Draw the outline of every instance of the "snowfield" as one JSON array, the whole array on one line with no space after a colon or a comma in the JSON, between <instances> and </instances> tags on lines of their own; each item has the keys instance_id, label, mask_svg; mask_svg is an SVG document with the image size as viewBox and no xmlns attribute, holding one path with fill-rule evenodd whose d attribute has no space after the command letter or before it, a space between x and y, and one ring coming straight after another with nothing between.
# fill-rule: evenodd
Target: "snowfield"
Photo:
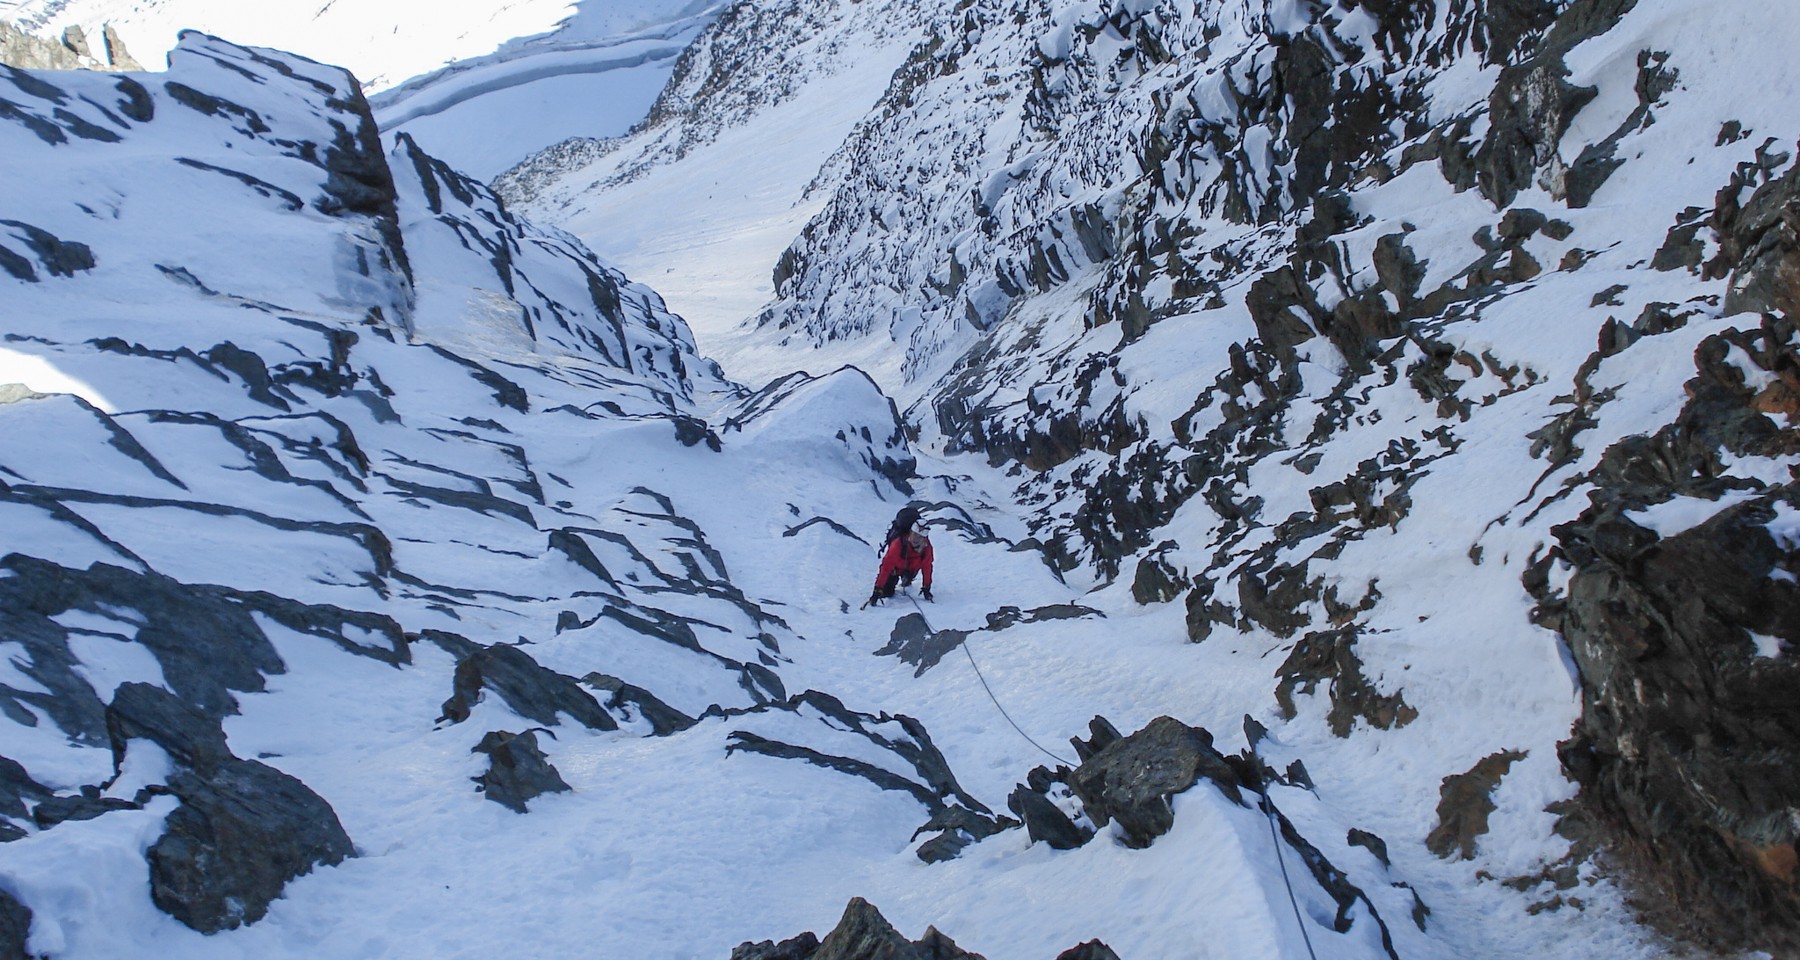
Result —
<instances>
[{"instance_id":1,"label":"snowfield","mask_svg":"<svg viewBox=\"0 0 1800 960\"><path fill-rule=\"evenodd\" d=\"M145 63L186 24L164 74L25 73L0 76L0 479L0 945L51 958L728 957L739 943L826 932L862 896L911 940L932 926L989 960L1045 960L1096 938L1125 960L1656 958L1688 951L1643 922L1620 871L1570 826L1584 790L1564 754L1593 717L1595 651L1564 636L1594 575L1572 535L1614 497L1652 555L1749 518L1724 553L1769 557L1766 580L1793 581L1792 328L1763 317L1748 267L1700 274L1673 228L1786 181L1794 169L1796 80L1759 71L1800 43L1800 18L1734 16L1700 0L1640 0L1562 53L1572 112L1503 203L1493 197L1497 56L1470 46L1461 3L1395 30L1360 4L1044 3L515 3L475 12L410 4L238 7L194 1L29 0L9 13L40 29L111 20ZM1105 724L1130 735L1167 716L1207 732L1227 773L1173 793L1167 830L1148 844L1071 793ZM1324 86L1409 105L1359 154L1320 165L1271 33L1338 51ZM886 524L906 504L921 508L937 555L935 597L866 605ZM1704 400L1763 443L1706 446L1710 476L1640 479L1620 449L1692 428ZM1773 613L1768 624L1729 623L1731 667L1791 687L1798 637ZM1053 846L1028 793L1093 839ZM1712 227L1692 233L1697 264L1726 246Z\"/></svg>"}]
</instances>

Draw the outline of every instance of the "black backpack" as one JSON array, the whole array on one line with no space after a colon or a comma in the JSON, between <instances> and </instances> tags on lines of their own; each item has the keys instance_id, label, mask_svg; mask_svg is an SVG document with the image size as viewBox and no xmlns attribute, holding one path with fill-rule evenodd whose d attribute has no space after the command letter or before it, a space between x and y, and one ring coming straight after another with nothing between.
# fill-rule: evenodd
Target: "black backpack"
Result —
<instances>
[{"instance_id":1,"label":"black backpack","mask_svg":"<svg viewBox=\"0 0 1800 960\"><path fill-rule=\"evenodd\" d=\"M891 524L882 542L883 551L896 540L918 523L920 519L920 513L915 509L909 506L900 510Z\"/></svg>"}]
</instances>

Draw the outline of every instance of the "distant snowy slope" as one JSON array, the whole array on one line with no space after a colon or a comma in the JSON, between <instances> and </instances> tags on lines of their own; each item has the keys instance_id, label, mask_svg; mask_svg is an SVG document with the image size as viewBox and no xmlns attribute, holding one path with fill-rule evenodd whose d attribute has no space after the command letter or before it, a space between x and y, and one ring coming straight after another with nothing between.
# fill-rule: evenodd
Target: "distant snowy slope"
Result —
<instances>
[{"instance_id":1,"label":"distant snowy slope","mask_svg":"<svg viewBox=\"0 0 1800 960\"><path fill-rule=\"evenodd\" d=\"M759 2L734 5L693 42L642 129L622 141L565 143L538 156L498 180L497 188L528 214L584 236L609 258L674 292L676 307L718 354L730 356L734 377L763 383L792 369L797 363L771 342L736 336L736 327L774 293L769 278L781 251L828 196L813 185L822 165L876 103L943 3L936 0L907 0L893 4Z\"/></svg>"},{"instance_id":2,"label":"distant snowy slope","mask_svg":"<svg viewBox=\"0 0 1800 960\"><path fill-rule=\"evenodd\" d=\"M667 81L682 50L710 18L716 0L525 0L496 7L464 4L423 5L405 0L316 6L276 3L249 6L205 0L158 0L130 5L109 0L28 0L10 13L26 27L49 33L71 25L86 26L98 36L101 22L120 32L147 63L158 64L179 30L194 28L241 42L277 46L350 69L370 91L384 91L376 101L378 122L386 132L406 132L466 174L488 180L537 151L573 136L608 137L623 134L643 117Z\"/></svg>"},{"instance_id":3,"label":"distant snowy slope","mask_svg":"<svg viewBox=\"0 0 1800 960\"><path fill-rule=\"evenodd\" d=\"M707 0L698 0L683 8L670 4L667 18L614 33L601 32L631 22L602 7L592 16L577 12L553 34L509 42L496 53L464 60L389 90L375 98L377 120L385 131L404 131L468 175L489 180L540 150L574 136L607 137L621 136L642 120L668 80L683 49L710 20L714 9Z\"/></svg>"},{"instance_id":4,"label":"distant snowy slope","mask_svg":"<svg viewBox=\"0 0 1800 960\"><path fill-rule=\"evenodd\" d=\"M510 40L549 33L567 25L569 40L593 40L640 31L668 21L690 0L508 0L499 4L425 3L413 0L236 3L229 0L25 0L0 13L42 32L60 32L67 24L94 27L103 22L114 24L141 62L155 66L184 29L197 29L245 43L275 46L350 69L373 91L457 61L489 54Z\"/></svg>"}]
</instances>

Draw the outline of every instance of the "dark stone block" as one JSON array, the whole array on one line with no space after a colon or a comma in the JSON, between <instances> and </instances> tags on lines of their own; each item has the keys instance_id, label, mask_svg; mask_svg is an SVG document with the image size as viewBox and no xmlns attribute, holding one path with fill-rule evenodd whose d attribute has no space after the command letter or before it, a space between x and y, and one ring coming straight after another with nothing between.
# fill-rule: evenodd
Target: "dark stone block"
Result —
<instances>
[{"instance_id":1,"label":"dark stone block","mask_svg":"<svg viewBox=\"0 0 1800 960\"><path fill-rule=\"evenodd\" d=\"M534 730L516 734L504 731L492 731L471 751L486 754L490 759L489 770L475 779L488 799L521 813L528 812L528 801L545 793L567 792L571 789L538 746Z\"/></svg>"},{"instance_id":2,"label":"dark stone block","mask_svg":"<svg viewBox=\"0 0 1800 960\"><path fill-rule=\"evenodd\" d=\"M1142 730L1107 746L1077 768L1069 782L1088 814L1099 827L1117 820L1122 841L1132 848L1143 848L1173 827L1173 811L1168 798L1189 788L1204 776L1233 802L1244 805L1236 776L1221 754L1213 748L1210 733L1165 716L1155 719Z\"/></svg>"},{"instance_id":3,"label":"dark stone block","mask_svg":"<svg viewBox=\"0 0 1800 960\"><path fill-rule=\"evenodd\" d=\"M1059 808L1041 793L1020 785L1008 798L1008 807L1021 818L1033 842L1043 841L1055 849L1073 849L1084 845L1094 834L1076 824Z\"/></svg>"},{"instance_id":4,"label":"dark stone block","mask_svg":"<svg viewBox=\"0 0 1800 960\"><path fill-rule=\"evenodd\" d=\"M167 819L165 833L148 851L152 897L157 906L189 927L207 934L259 921L289 881L320 865L334 865L355 854L353 845L329 805L297 779L255 760L233 760L220 764L207 775L181 770L169 779L168 789L183 802Z\"/></svg>"},{"instance_id":5,"label":"dark stone block","mask_svg":"<svg viewBox=\"0 0 1800 960\"><path fill-rule=\"evenodd\" d=\"M116 764L123 760L129 739L139 738L149 740L164 749L176 762L202 772L212 770L233 759L219 720L207 715L160 687L133 682L120 685L106 709L106 725Z\"/></svg>"}]
</instances>

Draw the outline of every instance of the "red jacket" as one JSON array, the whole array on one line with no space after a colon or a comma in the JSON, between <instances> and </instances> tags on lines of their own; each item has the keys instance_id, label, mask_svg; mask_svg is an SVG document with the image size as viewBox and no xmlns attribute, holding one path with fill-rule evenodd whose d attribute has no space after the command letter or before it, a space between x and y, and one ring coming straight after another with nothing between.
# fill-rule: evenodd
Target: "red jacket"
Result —
<instances>
[{"instance_id":1,"label":"red jacket","mask_svg":"<svg viewBox=\"0 0 1800 960\"><path fill-rule=\"evenodd\" d=\"M929 589L932 583L933 551L929 539L921 537L924 542L922 548L915 551L908 542L908 536L903 535L890 542L879 569L876 584L878 590L897 576L916 573L922 577L922 588Z\"/></svg>"}]
</instances>

